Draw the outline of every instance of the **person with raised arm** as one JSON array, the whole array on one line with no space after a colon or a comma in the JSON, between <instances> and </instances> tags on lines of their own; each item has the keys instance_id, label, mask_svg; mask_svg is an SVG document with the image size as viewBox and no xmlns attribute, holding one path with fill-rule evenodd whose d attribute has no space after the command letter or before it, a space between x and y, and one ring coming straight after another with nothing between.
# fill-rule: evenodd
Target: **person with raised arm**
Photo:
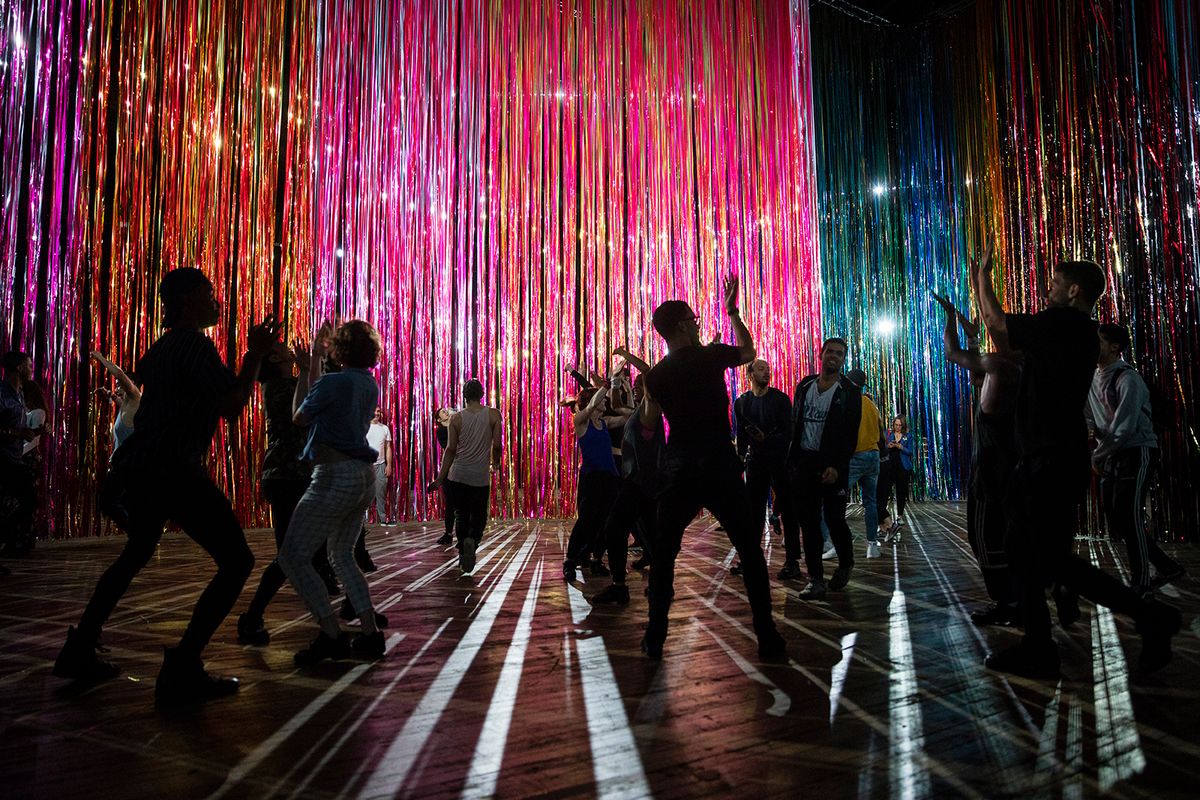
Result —
<instances>
[{"instance_id":1,"label":"person with raised arm","mask_svg":"<svg viewBox=\"0 0 1200 800\"><path fill-rule=\"evenodd\" d=\"M988 668L1034 678L1052 679L1059 674L1059 653L1051 634L1046 588L1057 584L1134 619L1143 642L1139 663L1144 672L1161 668L1172 659L1171 640L1182 624L1178 608L1144 597L1074 553L1074 536L1080 507L1089 485L1091 469L1084 412L1099 353L1097 324L1090 315L1106 287L1105 272L1091 261L1062 261L1053 266L1043 310L1034 314L1006 313L993 288L990 249L974 269L982 320L992 335L1006 335L1010 347L1025 354L1015 405L1016 464L1009 483L1007 498L1010 511L1007 544L1010 565L1017 582L1025 635L1019 644L986 658Z\"/></svg>"},{"instance_id":2,"label":"person with raised arm","mask_svg":"<svg viewBox=\"0 0 1200 800\"><path fill-rule=\"evenodd\" d=\"M112 456L134 431L134 419L141 401L142 392L135 382L118 366L97 350L92 350L91 358L97 361L117 383L116 390L102 390L117 406L117 413L112 426Z\"/></svg>"},{"instance_id":3,"label":"person with raised arm","mask_svg":"<svg viewBox=\"0 0 1200 800\"><path fill-rule=\"evenodd\" d=\"M379 388L369 370L377 364L382 349L377 331L366 321L351 320L339 326L332 340L331 356L340 369L313 379L325 355L318 346L309 353L301 342L296 345L299 374L292 403L294 424L309 430L302 458L313 464L312 480L298 504L277 561L321 628L310 646L296 653L294 660L298 667L310 666L326 658L341 658L352 654L371 659L383 657L385 648L380 623L386 622L375 613L368 583L354 556L354 546L361 532L363 516L375 495L375 463L377 452L367 444L367 434L378 403ZM322 581L312 563L321 542L325 542L335 573L345 589L347 602L362 624L361 633L352 639L342 630Z\"/></svg>"},{"instance_id":4,"label":"person with raised arm","mask_svg":"<svg viewBox=\"0 0 1200 800\"><path fill-rule=\"evenodd\" d=\"M772 618L769 579L750 496L742 477L742 466L732 442L726 372L755 360L754 341L738 310L738 278L731 274L724 280L723 302L737 345L700 343L698 316L684 300L669 300L660 304L653 313L653 327L666 343L669 353L648 372L645 389L659 403L670 428L664 460L658 502L657 538L653 548L649 590L649 621L642 643L643 652L652 659L661 659L668 629L668 616L674 593L674 568L686 527L705 506L715 516L739 555L761 659L780 659L786 657L786 646Z\"/></svg>"}]
</instances>

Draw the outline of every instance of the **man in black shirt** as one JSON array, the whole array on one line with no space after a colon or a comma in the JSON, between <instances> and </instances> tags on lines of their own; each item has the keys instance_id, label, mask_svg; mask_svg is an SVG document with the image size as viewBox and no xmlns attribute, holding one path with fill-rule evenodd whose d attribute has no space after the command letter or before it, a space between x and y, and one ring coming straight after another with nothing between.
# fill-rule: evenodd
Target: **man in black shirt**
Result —
<instances>
[{"instance_id":1,"label":"man in black shirt","mask_svg":"<svg viewBox=\"0 0 1200 800\"><path fill-rule=\"evenodd\" d=\"M736 399L734 406L737 451L745 466L745 477L759 533L763 527L769 492L774 492L773 512L781 518L785 531L785 539L799 540L799 526L790 504L790 491L787 480L786 459L790 439L792 407L789 397L778 389L770 386L771 373L768 361L757 359L746 368L752 387Z\"/></svg>"},{"instance_id":2,"label":"man in black shirt","mask_svg":"<svg viewBox=\"0 0 1200 800\"><path fill-rule=\"evenodd\" d=\"M744 582L752 610L760 657L776 659L785 656L785 644L772 619L767 569L748 493L741 475L741 465L731 439L725 371L754 360L755 350L750 334L737 310L738 280L731 275L725 282L724 302L738 345L700 344L698 318L686 303L675 300L663 302L653 313L654 328L667 342L669 353L646 376L647 389L660 405L670 427L659 499L657 539L653 548L649 593L649 622L641 649L652 658L660 658L667 631L669 610L673 596L674 565L685 529L702 507L707 507L722 525L741 560Z\"/></svg>"},{"instance_id":3,"label":"man in black shirt","mask_svg":"<svg viewBox=\"0 0 1200 800\"><path fill-rule=\"evenodd\" d=\"M834 336L823 343L821 351L821 373L805 377L797 386L793 400L793 430L788 456L789 475L803 539L803 553L809 574L808 583L799 595L805 599L823 599L828 589L836 591L845 587L854 564L851 532L846 521L846 513L850 462L857 447L862 411L861 389L841 373L847 354L847 342ZM838 554L839 565L827 585L824 579L822 555L823 547L822 518L829 528L831 540ZM801 542L785 539L786 558L785 571L797 577Z\"/></svg>"},{"instance_id":4,"label":"man in black shirt","mask_svg":"<svg viewBox=\"0 0 1200 800\"><path fill-rule=\"evenodd\" d=\"M57 677L91 681L114 677L119 670L98 658L96 651L102 627L134 578L155 553L167 519L175 522L215 559L217 572L197 602L190 622L177 648L167 649L155 688L156 701L169 706L216 698L237 691L238 681L206 673L200 654L236 600L255 563L227 497L212 482L204 465L219 419L236 420L248 401L262 359L278 338L279 326L272 316L250 330L240 373L236 375L223 363L210 339L201 331L217 323L220 311L210 281L196 268L180 268L167 273L159 287L166 333L143 355L135 372L145 385L132 436L116 451L101 497L103 510L129 535L122 553L101 577L76 629L71 628L53 669Z\"/></svg>"},{"instance_id":5,"label":"man in black shirt","mask_svg":"<svg viewBox=\"0 0 1200 800\"><path fill-rule=\"evenodd\" d=\"M1098 354L1097 324L1089 317L1107 282L1099 265L1085 261L1060 262L1054 269L1044 310L1034 315L1005 314L992 287L990 248L976 268L976 284L984 320L992 335L1006 336L1010 347L1025 354L1014 410L1017 463L1009 489L1009 529L1007 544L1011 568L1018 585L1024 629L1023 642L986 659L989 668L1035 678L1055 677L1059 671L1059 655L1051 635L1045 589L1057 583L1100 604L1134 618L1144 642L1139 665L1147 671L1162 667L1171 659L1170 639L1182 625L1179 611L1169 605L1146 599L1072 552L1077 513L1089 483L1090 463L1084 411Z\"/></svg>"}]
</instances>

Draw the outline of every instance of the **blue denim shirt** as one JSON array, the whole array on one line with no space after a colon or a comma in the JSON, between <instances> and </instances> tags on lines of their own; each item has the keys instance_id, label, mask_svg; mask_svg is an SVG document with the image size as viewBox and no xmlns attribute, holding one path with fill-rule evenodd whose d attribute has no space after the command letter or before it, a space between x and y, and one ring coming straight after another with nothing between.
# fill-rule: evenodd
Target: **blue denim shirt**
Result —
<instances>
[{"instance_id":1,"label":"blue denim shirt","mask_svg":"<svg viewBox=\"0 0 1200 800\"><path fill-rule=\"evenodd\" d=\"M323 445L354 459L374 463L379 454L367 444L366 436L378 402L379 387L370 373L363 369L347 368L340 372L324 375L313 384L299 410L312 419L306 444L300 458L314 461L316 446Z\"/></svg>"}]
</instances>

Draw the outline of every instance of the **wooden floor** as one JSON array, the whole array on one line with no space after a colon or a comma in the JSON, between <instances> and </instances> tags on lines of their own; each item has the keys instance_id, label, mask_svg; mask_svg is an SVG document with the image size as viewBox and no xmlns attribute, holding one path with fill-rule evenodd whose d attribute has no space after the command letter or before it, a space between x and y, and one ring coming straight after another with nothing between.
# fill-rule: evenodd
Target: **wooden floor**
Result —
<instances>
[{"instance_id":1,"label":"wooden floor","mask_svg":"<svg viewBox=\"0 0 1200 800\"><path fill-rule=\"evenodd\" d=\"M987 652L1016 641L1013 631L974 629L966 615L984 596L965 541L960 505L917 505L902 543L870 562L860 555L850 587L823 603L799 601L797 584L773 584L774 607L792 658L785 666L758 663L741 581L726 572L734 555L710 518L696 521L680 558L671 633L662 662L649 662L637 650L646 613L643 576L631 577L632 602L627 608L593 607L586 600L607 581L564 585L559 568L568 522L493 520L474 577L461 577L453 551L434 545L441 526L403 525L376 530L369 541L380 570L370 576L377 605L391 619L388 657L373 665L339 661L302 674L292 668L292 654L315 633L289 586L270 609L271 647L239 647L231 615L207 651L209 668L242 677L241 695L190 712L158 713L151 699L162 646L175 642L212 567L188 539L172 533L115 613L104 637L123 677L84 692L67 687L48 673L58 647L103 568L122 545L119 538L43 545L0 580L0 782L4 797L675 797L1195 797L1200 781L1200 585L1191 577L1165 593L1186 612L1173 663L1150 678L1137 675L1138 639L1128 621L1089 607L1070 633L1055 630L1064 656L1064 678L1056 685L998 677L981 666ZM1080 539L1080 551L1119 572L1125 555L1106 541ZM267 531L249 534L260 563L238 606L242 609L274 548ZM1200 548L1180 547L1174 553L1198 576ZM773 574L782 565L782 545L772 537L766 544Z\"/></svg>"}]
</instances>

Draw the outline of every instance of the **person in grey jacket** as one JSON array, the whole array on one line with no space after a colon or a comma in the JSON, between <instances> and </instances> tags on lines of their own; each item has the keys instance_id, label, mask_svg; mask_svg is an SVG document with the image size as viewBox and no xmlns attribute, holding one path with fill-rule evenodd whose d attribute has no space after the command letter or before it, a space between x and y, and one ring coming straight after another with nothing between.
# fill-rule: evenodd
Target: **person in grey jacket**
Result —
<instances>
[{"instance_id":1,"label":"person in grey jacket","mask_svg":"<svg viewBox=\"0 0 1200 800\"><path fill-rule=\"evenodd\" d=\"M1119 324L1099 325L1100 354L1088 398L1087 413L1096 443L1092 456L1093 469L1100 477L1101 504L1110 536L1118 536L1126 542L1130 564L1131 586L1142 596L1149 595L1154 587L1173 581L1185 573L1184 568L1164 553L1145 529L1145 506L1148 488L1157 469L1158 443L1153 424L1151 399L1147 385L1135 368L1124 359L1130 340L1128 330ZM1150 565L1158 571L1157 579L1151 582Z\"/></svg>"}]
</instances>

